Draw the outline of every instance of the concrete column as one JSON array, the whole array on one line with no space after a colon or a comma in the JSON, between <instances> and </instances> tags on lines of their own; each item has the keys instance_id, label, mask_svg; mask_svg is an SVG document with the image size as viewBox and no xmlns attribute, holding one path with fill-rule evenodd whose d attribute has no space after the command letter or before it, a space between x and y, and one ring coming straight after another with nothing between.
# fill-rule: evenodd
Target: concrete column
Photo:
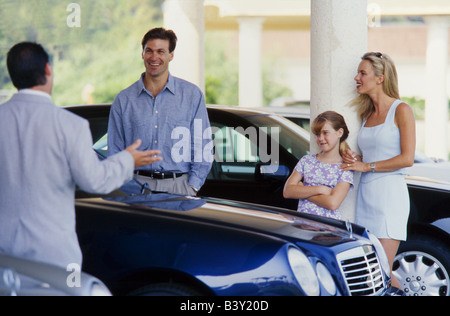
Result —
<instances>
[{"instance_id":1,"label":"concrete column","mask_svg":"<svg viewBox=\"0 0 450 316\"><path fill-rule=\"evenodd\" d=\"M238 19L239 27L239 105L249 107L258 107L263 105L263 93L262 50L262 31L264 18L254 17L244 17Z\"/></svg>"},{"instance_id":2,"label":"concrete column","mask_svg":"<svg viewBox=\"0 0 450 316\"><path fill-rule=\"evenodd\" d=\"M343 115L350 130L349 144L353 150L359 152L357 145L357 137L361 124L353 108L348 107L349 102L357 96L355 78L362 55L368 50L367 13L367 0L312 0L311 5L311 120L321 113L327 110L333 110ZM354 221L355 216L356 193L359 181L359 175L355 175L355 190L351 191L342 207L344 218ZM311 136L311 152L316 154L319 150L315 140L315 136Z\"/></svg>"},{"instance_id":3,"label":"concrete column","mask_svg":"<svg viewBox=\"0 0 450 316\"><path fill-rule=\"evenodd\" d=\"M450 18L447 16L430 16L425 18L428 28L427 56L426 63L426 84L427 88L426 93L425 118L425 152L428 156L437 158L448 159L449 150L448 145L448 101L447 90L448 40L448 28L450 24Z\"/></svg>"},{"instance_id":4,"label":"concrete column","mask_svg":"<svg viewBox=\"0 0 450 316\"><path fill-rule=\"evenodd\" d=\"M171 74L191 82L199 86L205 93L205 75L204 70L205 66L204 41L205 24L204 15L204 0L166 0L164 4L164 22L165 28L174 30L178 38L178 42L173 61L171 62L170 69Z\"/></svg>"}]
</instances>

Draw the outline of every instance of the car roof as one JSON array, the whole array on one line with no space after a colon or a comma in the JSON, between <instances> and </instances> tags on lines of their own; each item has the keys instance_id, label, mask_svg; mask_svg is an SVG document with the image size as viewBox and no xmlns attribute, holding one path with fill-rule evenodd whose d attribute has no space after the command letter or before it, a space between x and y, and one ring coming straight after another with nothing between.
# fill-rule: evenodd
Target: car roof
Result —
<instances>
[{"instance_id":1,"label":"car roof","mask_svg":"<svg viewBox=\"0 0 450 316\"><path fill-rule=\"evenodd\" d=\"M247 112L252 114L271 115L279 115L283 116L289 114L289 116L292 116L305 118L309 118L310 114L310 106L281 107L252 107L234 106L214 105L208 104L207 107L213 109L223 109L229 111L234 111L242 113L243 112Z\"/></svg>"},{"instance_id":2,"label":"car roof","mask_svg":"<svg viewBox=\"0 0 450 316\"><path fill-rule=\"evenodd\" d=\"M226 110L225 111L237 114L238 115L244 117L259 115L269 116L276 115L275 113L259 108L252 108L236 106L211 105L209 103L207 106L208 109Z\"/></svg>"},{"instance_id":3,"label":"car roof","mask_svg":"<svg viewBox=\"0 0 450 316\"><path fill-rule=\"evenodd\" d=\"M223 110L227 112L243 118L247 119L251 121L259 117L270 117L273 122L277 122L283 126L293 131L297 134L301 136L309 141L310 137L310 132L281 115L261 108L250 108L234 106L211 105L207 105L208 110Z\"/></svg>"},{"instance_id":4,"label":"car roof","mask_svg":"<svg viewBox=\"0 0 450 316\"><path fill-rule=\"evenodd\" d=\"M224 110L233 113L242 117L246 117L258 115L270 116L279 115L269 109L271 108L252 108L236 106L232 106L214 105L208 104L206 108L213 110ZM74 113L79 115L81 114L85 115L89 113L96 113L99 111L109 111L111 104L106 103L104 104L80 105L74 105L62 107Z\"/></svg>"},{"instance_id":5,"label":"car roof","mask_svg":"<svg viewBox=\"0 0 450 316\"><path fill-rule=\"evenodd\" d=\"M283 116L299 118L310 119L310 112L311 110L309 106L286 106L284 107L266 107L258 108L263 110L272 112Z\"/></svg>"},{"instance_id":6,"label":"car roof","mask_svg":"<svg viewBox=\"0 0 450 316\"><path fill-rule=\"evenodd\" d=\"M309 140L310 138L310 133L306 130L283 116L265 109L257 108L249 108L238 106L232 106L214 105L208 104L207 107L209 112L217 110L218 111L223 111L246 119L250 119L260 117L269 117L283 125L298 134L302 135L302 137ZM106 115L110 111L111 104L95 104L91 105L80 105L66 106L63 108L72 112L87 119L94 118L100 113Z\"/></svg>"}]
</instances>

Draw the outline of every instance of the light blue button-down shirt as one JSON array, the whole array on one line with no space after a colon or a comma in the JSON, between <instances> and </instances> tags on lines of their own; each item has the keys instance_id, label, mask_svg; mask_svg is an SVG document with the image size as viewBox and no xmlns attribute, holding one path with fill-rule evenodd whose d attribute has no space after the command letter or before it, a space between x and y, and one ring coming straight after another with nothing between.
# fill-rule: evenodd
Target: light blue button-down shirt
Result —
<instances>
[{"instance_id":1,"label":"light blue button-down shirt","mask_svg":"<svg viewBox=\"0 0 450 316\"><path fill-rule=\"evenodd\" d=\"M189 173L189 185L199 189L204 183L212 165L213 157L212 135L204 97L200 89L196 86L184 80L169 75L169 79L165 87L155 98L145 87L143 79L145 72L139 80L128 88L119 93L112 104L108 130L108 155L115 154L130 145L137 139L142 139L143 143L141 150L161 150L163 161L154 164L140 169L151 171L165 171Z\"/></svg>"},{"instance_id":2,"label":"light blue button-down shirt","mask_svg":"<svg viewBox=\"0 0 450 316\"><path fill-rule=\"evenodd\" d=\"M92 138L87 121L63 109L55 107L49 95L32 91L21 91L0 107L0 253L53 264L65 268L70 264L82 264L82 257L75 229L75 214L74 201L76 185L90 193L109 193L133 178L134 160L127 151L101 162L92 149Z\"/></svg>"}]
</instances>

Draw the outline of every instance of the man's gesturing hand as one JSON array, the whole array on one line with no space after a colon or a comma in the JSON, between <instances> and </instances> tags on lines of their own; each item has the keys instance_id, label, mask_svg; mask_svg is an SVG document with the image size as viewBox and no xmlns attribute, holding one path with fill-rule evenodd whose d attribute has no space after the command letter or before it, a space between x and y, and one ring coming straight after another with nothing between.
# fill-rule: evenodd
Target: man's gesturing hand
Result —
<instances>
[{"instance_id":1,"label":"man's gesturing hand","mask_svg":"<svg viewBox=\"0 0 450 316\"><path fill-rule=\"evenodd\" d=\"M127 148L126 149L133 157L135 161L135 168L136 168L152 164L158 161L162 161L162 157L156 156L161 154L160 150L140 151L137 149L142 145L142 140L138 139L138 140Z\"/></svg>"}]
</instances>

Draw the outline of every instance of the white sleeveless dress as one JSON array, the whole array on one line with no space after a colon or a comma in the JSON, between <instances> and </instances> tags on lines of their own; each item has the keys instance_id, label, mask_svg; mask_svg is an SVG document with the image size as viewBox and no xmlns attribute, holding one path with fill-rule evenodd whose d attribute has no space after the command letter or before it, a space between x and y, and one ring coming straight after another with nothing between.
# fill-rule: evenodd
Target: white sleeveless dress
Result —
<instances>
[{"instance_id":1,"label":"white sleeveless dress","mask_svg":"<svg viewBox=\"0 0 450 316\"><path fill-rule=\"evenodd\" d=\"M410 203L408 189L404 178L405 172L404 168L391 172L368 172L362 174L357 196L356 223L365 227L377 237L385 239L406 240L407 234L407 225L410 208ZM384 123L373 127L365 127L365 121L358 135L358 144L362 152L364 162L368 163L386 160L401 154L400 141L400 132L398 128L395 124L395 115L398 105L403 102L400 100L396 100L391 107Z\"/></svg>"}]
</instances>

